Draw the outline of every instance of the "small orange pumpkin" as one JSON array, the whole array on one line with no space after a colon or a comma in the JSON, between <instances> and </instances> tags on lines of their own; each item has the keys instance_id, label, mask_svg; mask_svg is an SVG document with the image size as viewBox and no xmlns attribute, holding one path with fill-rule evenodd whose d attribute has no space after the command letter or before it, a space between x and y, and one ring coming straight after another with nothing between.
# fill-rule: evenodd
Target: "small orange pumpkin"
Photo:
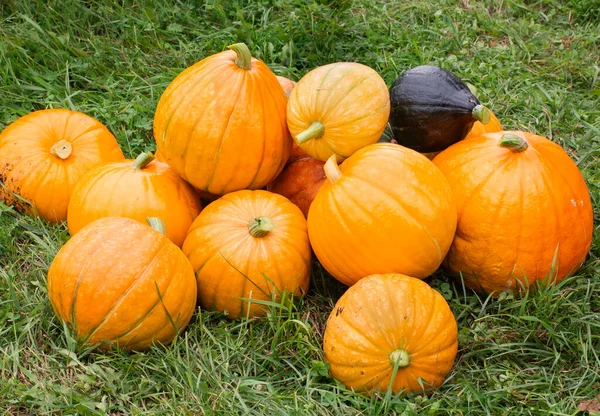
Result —
<instances>
[{"instance_id":1,"label":"small orange pumpkin","mask_svg":"<svg viewBox=\"0 0 600 416\"><path fill-rule=\"evenodd\" d=\"M67 219L67 208L72 191L79 179L89 170L101 164L125 159L116 140L106 127L96 120L82 113L63 109L50 109L37 111L20 118L8 126L0 135L0 199L8 205L13 205L19 211L41 216L49 222L56 223Z\"/></svg>"},{"instance_id":2,"label":"small orange pumpkin","mask_svg":"<svg viewBox=\"0 0 600 416\"><path fill-rule=\"evenodd\" d=\"M164 220L168 236L176 245L181 246L190 226L201 210L201 205L196 191L170 168L167 164L156 161L151 153L142 153L135 161L131 160L106 164L90 171L82 178L73 192L69 206L68 225L70 233L74 235L86 225L100 218L115 216L128 217L144 223L147 217L158 217Z\"/></svg>"},{"instance_id":3,"label":"small orange pumpkin","mask_svg":"<svg viewBox=\"0 0 600 416\"><path fill-rule=\"evenodd\" d=\"M71 327L78 341L94 345L100 343L100 349L108 349L115 345L127 350L144 350L154 343L167 344L190 322L196 303L196 283L190 263L180 250L164 235L160 222L155 219L150 221L160 232L129 218L109 217L95 221L83 229L63 246L49 268L47 284L50 301L58 317Z\"/></svg>"},{"instance_id":4,"label":"small orange pumpkin","mask_svg":"<svg viewBox=\"0 0 600 416\"><path fill-rule=\"evenodd\" d=\"M489 111L490 116L490 120L487 124L483 124L483 123L479 121L475 121L471 129L465 138L465 139L469 139L474 137L485 133L498 132L502 131L503 127L501 123L498 118L494 115L492 111Z\"/></svg>"},{"instance_id":5,"label":"small orange pumpkin","mask_svg":"<svg viewBox=\"0 0 600 416\"><path fill-rule=\"evenodd\" d=\"M246 45L234 44L228 50L206 58L185 70L175 78L160 98L154 117L154 135L158 149L169 165L182 177L199 190L217 195L221 195L241 189L259 189L265 186L281 172L289 156L292 142L286 123L286 96L276 77L263 62L252 57Z\"/></svg>"},{"instance_id":6,"label":"small orange pumpkin","mask_svg":"<svg viewBox=\"0 0 600 416\"><path fill-rule=\"evenodd\" d=\"M327 161L330 156L335 154L339 160L348 157L360 148L378 141L387 125L390 109L389 93L386 84L379 74L371 68L358 63L342 62L319 67L306 74L298 83L290 95L287 108L287 121L289 129L296 142L307 154L321 161Z\"/></svg>"},{"instance_id":7,"label":"small orange pumpkin","mask_svg":"<svg viewBox=\"0 0 600 416\"><path fill-rule=\"evenodd\" d=\"M262 190L251 191L245 190L228 194L208 205L193 223L182 249L190 260L196 273L199 303L203 308L226 312L229 318L235 319L246 315L250 317L263 315L266 311L265 303L249 302L248 298L257 302L276 300L284 290L301 296L307 291L309 283L311 253L306 228L306 221L299 209L284 197Z\"/></svg>"},{"instance_id":8,"label":"small orange pumpkin","mask_svg":"<svg viewBox=\"0 0 600 416\"><path fill-rule=\"evenodd\" d=\"M273 181L267 186L267 190L284 196L301 209L306 218L307 217L310 206L315 196L325 179L324 162L313 158L302 151L301 148L294 144L291 155L282 173Z\"/></svg>"},{"instance_id":9,"label":"small orange pumpkin","mask_svg":"<svg viewBox=\"0 0 600 416\"><path fill-rule=\"evenodd\" d=\"M420 278L428 277L439 267L452 242L456 226L456 208L453 201L450 187L441 172L423 155L405 147L388 143L377 143L361 149L338 166L333 155L325 165L325 172L328 180L323 183L311 205L308 217L308 230L312 247L320 262L331 275L343 283L350 286L365 276L377 273L401 273Z\"/></svg>"},{"instance_id":10,"label":"small orange pumpkin","mask_svg":"<svg viewBox=\"0 0 600 416\"><path fill-rule=\"evenodd\" d=\"M287 97L289 97L296 84L296 82L282 76L276 76L276 77L284 91Z\"/></svg>"},{"instance_id":11,"label":"small orange pumpkin","mask_svg":"<svg viewBox=\"0 0 600 416\"><path fill-rule=\"evenodd\" d=\"M439 293L420 280L399 274L385 274L366 277L353 286L340 298L329 316L324 333L324 348L325 360L329 363L331 375L350 389L371 394L375 392L391 389L393 393L408 392L420 393L439 386L452 368L458 347L456 320L446 301Z\"/></svg>"},{"instance_id":12,"label":"small orange pumpkin","mask_svg":"<svg viewBox=\"0 0 600 416\"><path fill-rule=\"evenodd\" d=\"M507 131L485 134L459 142L440 153L433 161L447 178L453 191L459 218L456 236L444 264L452 271L460 274L468 287L496 295L502 291L519 291L542 279L549 283L557 282L576 271L584 261L591 244L593 229L593 212L588 189L577 166L560 146L541 136L519 131Z\"/></svg>"}]
</instances>

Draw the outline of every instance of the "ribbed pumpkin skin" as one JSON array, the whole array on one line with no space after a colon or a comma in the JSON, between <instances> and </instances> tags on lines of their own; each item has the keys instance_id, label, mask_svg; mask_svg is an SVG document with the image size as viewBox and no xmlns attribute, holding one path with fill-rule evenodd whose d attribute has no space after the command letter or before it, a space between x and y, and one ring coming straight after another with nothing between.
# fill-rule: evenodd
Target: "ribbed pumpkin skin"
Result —
<instances>
[{"instance_id":1,"label":"ribbed pumpkin skin","mask_svg":"<svg viewBox=\"0 0 600 416\"><path fill-rule=\"evenodd\" d=\"M457 143L438 155L433 161L445 175L453 190L459 217L456 236L444 264L453 272L461 272L466 286L486 293L521 290L517 278L526 286L549 275L556 254L556 282L576 271L584 261L591 244L593 228L593 212L587 187L577 167L560 146L543 137L523 132L511 132L525 139L530 147L518 154L498 144L504 132L486 134Z\"/></svg>"},{"instance_id":2,"label":"ribbed pumpkin skin","mask_svg":"<svg viewBox=\"0 0 600 416\"><path fill-rule=\"evenodd\" d=\"M288 98L289 97L296 84L296 82L282 76L276 76L277 79L284 91L284 92Z\"/></svg>"},{"instance_id":3,"label":"ribbed pumpkin skin","mask_svg":"<svg viewBox=\"0 0 600 416\"><path fill-rule=\"evenodd\" d=\"M340 298L329 316L324 334L324 347L325 359L330 365L330 374L347 387L360 392L373 393L379 390L386 392L390 387L394 393L405 392L420 392L439 386L452 368L458 347L456 319L442 296L420 280L399 274L384 274L366 277L353 286ZM389 354L398 349L404 349L411 356L409 365L397 370L396 377L392 380L394 368ZM424 387L420 384L421 377Z\"/></svg>"},{"instance_id":4,"label":"ribbed pumpkin skin","mask_svg":"<svg viewBox=\"0 0 600 416\"><path fill-rule=\"evenodd\" d=\"M97 167L86 174L78 184L73 193L69 207L68 220L69 231L73 236L86 225L102 217L120 216L134 219L141 223L146 223L146 217L160 217L165 224L168 237L178 246L182 245L190 226L202 208L196 191L180 177L166 164L155 160L141 170L132 169L133 159Z\"/></svg>"},{"instance_id":5,"label":"ribbed pumpkin skin","mask_svg":"<svg viewBox=\"0 0 600 416\"><path fill-rule=\"evenodd\" d=\"M305 152L314 158L325 161L334 153L338 156L338 160L348 157L361 148L378 141L387 124L390 110L389 92L383 79L371 68L358 63L342 62L319 67L306 74L297 84L290 96L287 108L287 119L289 130L294 138L309 127L313 122L318 121L324 125L324 134L321 138L309 140L299 145Z\"/></svg>"},{"instance_id":6,"label":"ribbed pumpkin skin","mask_svg":"<svg viewBox=\"0 0 600 416\"><path fill-rule=\"evenodd\" d=\"M55 223L66 220L69 199L73 189L80 178L90 169L100 164L125 159L114 137L105 126L96 120L82 113L60 109L38 110L20 118L8 126L0 135L0 182L6 186L0 186L0 199L8 205L13 205L19 211L40 216L50 222ZM51 153L53 146L64 140L72 146L71 153L63 159L57 155ZM30 202L32 206L13 195L15 194Z\"/></svg>"},{"instance_id":7,"label":"ribbed pumpkin skin","mask_svg":"<svg viewBox=\"0 0 600 416\"><path fill-rule=\"evenodd\" d=\"M289 156L292 142L286 123L286 96L275 76L263 62L252 57L250 70L241 69L235 62L237 55L235 51L225 51L206 58L185 70L175 78L160 98L154 117L154 137L164 160L181 176L199 190L218 195L243 189L259 189L268 184L283 168Z\"/></svg>"},{"instance_id":8,"label":"ribbed pumpkin skin","mask_svg":"<svg viewBox=\"0 0 600 416\"><path fill-rule=\"evenodd\" d=\"M464 139L469 139L474 137L485 133L498 132L502 131L503 127L501 123L494 113L490 111L490 121L486 124L484 124L479 121L475 121L472 128L468 134Z\"/></svg>"},{"instance_id":9,"label":"ribbed pumpkin skin","mask_svg":"<svg viewBox=\"0 0 600 416\"><path fill-rule=\"evenodd\" d=\"M311 254L306 227L306 221L299 209L282 196L261 190L253 191L240 191L228 194L207 206L193 223L182 249L190 260L195 271L198 285L198 299L202 308L228 312L228 317L232 319L246 316L248 310L250 317L264 315L266 306L239 299L250 298L258 300L272 300L271 293L276 294L278 290L302 295L308 290ZM256 238L250 235L248 225L254 218L268 216L276 227L264 237Z\"/></svg>"},{"instance_id":10,"label":"ribbed pumpkin skin","mask_svg":"<svg viewBox=\"0 0 600 416\"><path fill-rule=\"evenodd\" d=\"M453 201L450 187L441 172L424 156L410 149L390 143L377 143L361 149L339 166L343 176L333 184L326 180L321 187L311 205L308 217L308 230L312 247L320 262L330 274L343 283L349 286L366 276L378 273L401 273L420 278L428 277L439 267L451 244L456 226L456 208Z\"/></svg>"},{"instance_id":11,"label":"ribbed pumpkin skin","mask_svg":"<svg viewBox=\"0 0 600 416\"><path fill-rule=\"evenodd\" d=\"M166 344L174 338L176 332L166 311L179 331L183 329L190 320L196 305L196 284L192 268L183 253L163 235L148 226L126 218L111 217L98 220L83 229L63 246L55 258L49 270L47 283L50 300L57 315L71 327L79 340L91 344L101 343L100 348L107 349L117 342L121 349L142 350L147 348L154 342Z\"/></svg>"},{"instance_id":12,"label":"ribbed pumpkin skin","mask_svg":"<svg viewBox=\"0 0 600 416\"><path fill-rule=\"evenodd\" d=\"M277 178L267 186L267 190L281 195L287 198L299 208L307 218L310 206L317 192L325 180L325 174L323 168L324 162L313 158L302 151L295 143L290 158L284 169Z\"/></svg>"}]
</instances>

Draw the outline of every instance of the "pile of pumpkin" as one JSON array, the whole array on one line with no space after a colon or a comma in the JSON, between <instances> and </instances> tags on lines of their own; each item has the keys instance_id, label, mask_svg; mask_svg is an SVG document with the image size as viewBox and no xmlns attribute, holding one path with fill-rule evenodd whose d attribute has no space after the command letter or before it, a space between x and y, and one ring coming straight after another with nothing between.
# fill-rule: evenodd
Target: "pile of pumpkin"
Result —
<instances>
[{"instance_id":1,"label":"pile of pumpkin","mask_svg":"<svg viewBox=\"0 0 600 416\"><path fill-rule=\"evenodd\" d=\"M526 290L540 282L553 283L576 271L585 259L591 243L593 213L588 190L577 167L560 146L543 137L520 131L504 131L499 121L453 73L426 65L404 72L389 89L375 70L357 63L336 63L315 68L296 83L276 76L242 44L234 44L228 50L206 58L180 73L164 92L153 117L157 154L143 153L135 160L125 160L114 137L101 123L83 114L66 110L43 110L24 116L7 127L0 136L0 198L17 209L55 222L66 221L72 237L60 250L48 271L48 294L54 310L80 341L106 348L142 350L154 343L169 343L188 324L198 302L203 309L223 311L230 319L258 317L285 292L301 296L308 290L312 253L332 276L350 287L328 317L323 343L331 374L350 388L367 392L384 390L421 392L441 384L452 367L457 350L457 323L445 299L423 281L442 265L472 289L494 294Z\"/></svg>"}]
</instances>

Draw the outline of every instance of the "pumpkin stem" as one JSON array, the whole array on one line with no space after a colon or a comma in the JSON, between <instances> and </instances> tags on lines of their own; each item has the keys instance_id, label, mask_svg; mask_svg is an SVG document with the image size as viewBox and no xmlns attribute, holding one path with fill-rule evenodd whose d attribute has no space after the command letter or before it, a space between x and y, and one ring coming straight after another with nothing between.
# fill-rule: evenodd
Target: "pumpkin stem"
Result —
<instances>
[{"instance_id":1,"label":"pumpkin stem","mask_svg":"<svg viewBox=\"0 0 600 416\"><path fill-rule=\"evenodd\" d=\"M473 108L472 112L472 116L477 120L484 124L490 123L489 122L491 117L490 110L485 107L485 106L478 104Z\"/></svg>"},{"instance_id":2,"label":"pumpkin stem","mask_svg":"<svg viewBox=\"0 0 600 416\"><path fill-rule=\"evenodd\" d=\"M150 227L166 236L166 227L164 223L160 218L154 217L148 217L146 220Z\"/></svg>"},{"instance_id":3,"label":"pumpkin stem","mask_svg":"<svg viewBox=\"0 0 600 416\"><path fill-rule=\"evenodd\" d=\"M335 154L328 159L324 166L325 175L331 184L333 184L342 177L342 173L337 162L337 158Z\"/></svg>"},{"instance_id":4,"label":"pumpkin stem","mask_svg":"<svg viewBox=\"0 0 600 416\"><path fill-rule=\"evenodd\" d=\"M518 135L511 133L506 133L502 135L502 136L499 142L500 146L509 148L513 153L519 153L524 151L528 149L528 144L525 139Z\"/></svg>"},{"instance_id":5,"label":"pumpkin stem","mask_svg":"<svg viewBox=\"0 0 600 416\"><path fill-rule=\"evenodd\" d=\"M305 130L296 136L296 141L299 145L304 143L309 140L321 138L324 134L325 129L322 123L315 121Z\"/></svg>"},{"instance_id":6,"label":"pumpkin stem","mask_svg":"<svg viewBox=\"0 0 600 416\"><path fill-rule=\"evenodd\" d=\"M250 70L251 68L251 62L252 56L250 51L248 47L245 43L237 43L227 47L227 48L236 52L237 54L237 58L235 62L241 69Z\"/></svg>"},{"instance_id":7,"label":"pumpkin stem","mask_svg":"<svg viewBox=\"0 0 600 416\"><path fill-rule=\"evenodd\" d=\"M56 143L51 147L50 152L53 155L63 160L67 159L71 155L72 151L72 143L65 140L61 140Z\"/></svg>"},{"instance_id":8,"label":"pumpkin stem","mask_svg":"<svg viewBox=\"0 0 600 416\"><path fill-rule=\"evenodd\" d=\"M410 362L410 357L409 353L405 350L401 349L397 349L392 352L389 357L390 362L393 367L404 368L408 366Z\"/></svg>"},{"instance_id":9,"label":"pumpkin stem","mask_svg":"<svg viewBox=\"0 0 600 416\"><path fill-rule=\"evenodd\" d=\"M155 156L150 152L143 152L137 157L132 165L133 169L140 170L141 170L148 166L155 158Z\"/></svg>"},{"instance_id":10,"label":"pumpkin stem","mask_svg":"<svg viewBox=\"0 0 600 416\"><path fill-rule=\"evenodd\" d=\"M265 216L261 216L254 219L248 225L249 232L251 236L257 238L261 238L267 235L271 231L275 228L275 225L270 218Z\"/></svg>"}]
</instances>

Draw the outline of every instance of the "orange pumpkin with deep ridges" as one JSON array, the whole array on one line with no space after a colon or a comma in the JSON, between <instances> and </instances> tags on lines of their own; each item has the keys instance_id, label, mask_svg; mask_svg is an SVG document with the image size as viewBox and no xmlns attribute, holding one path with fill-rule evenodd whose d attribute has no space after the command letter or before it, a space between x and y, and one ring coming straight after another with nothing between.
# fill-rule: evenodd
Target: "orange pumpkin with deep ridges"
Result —
<instances>
[{"instance_id":1,"label":"orange pumpkin with deep ridges","mask_svg":"<svg viewBox=\"0 0 600 416\"><path fill-rule=\"evenodd\" d=\"M332 276L349 286L366 276L378 273L401 273L420 278L426 278L437 270L451 245L456 226L456 209L448 183L438 168L423 155L405 147L387 143L377 143L361 149L338 166L333 155L325 165L327 180L323 183L311 205L308 217L308 228L311 245L319 261Z\"/></svg>"},{"instance_id":2,"label":"orange pumpkin with deep ridges","mask_svg":"<svg viewBox=\"0 0 600 416\"><path fill-rule=\"evenodd\" d=\"M576 271L584 261L590 247L593 229L593 211L587 186L577 166L560 146L541 136L519 131L510 131L484 134L455 144L438 155L433 161L448 179L457 204L459 220L455 239L445 261L446 268L461 275L466 285L475 290L497 294L502 291L521 291L541 279L548 283L557 282Z\"/></svg>"},{"instance_id":3,"label":"orange pumpkin with deep ridges","mask_svg":"<svg viewBox=\"0 0 600 416\"><path fill-rule=\"evenodd\" d=\"M276 77L262 61L253 58L245 44L234 44L229 50L208 57L183 71L167 88L159 100L154 119L154 135L158 149L168 164L182 177L200 191L221 195L241 189L258 189L265 186L281 172L289 156L292 142L286 123L286 96Z\"/></svg>"},{"instance_id":4,"label":"orange pumpkin with deep ridges","mask_svg":"<svg viewBox=\"0 0 600 416\"><path fill-rule=\"evenodd\" d=\"M14 205L18 211L40 216L50 222L55 223L66 220L69 200L76 183L87 171L101 164L125 159L115 138L102 123L82 113L63 109L48 109L34 112L20 118L8 126L0 135L0 199L8 205Z\"/></svg>"},{"instance_id":5,"label":"orange pumpkin with deep ridges","mask_svg":"<svg viewBox=\"0 0 600 416\"><path fill-rule=\"evenodd\" d=\"M492 111L489 111L490 116L490 120L487 124L483 124L483 123L479 121L475 121L471 129L467 135L463 140L472 138L481 134L495 132L499 132L503 130L503 126L499 120Z\"/></svg>"},{"instance_id":6,"label":"orange pumpkin with deep ridges","mask_svg":"<svg viewBox=\"0 0 600 416\"><path fill-rule=\"evenodd\" d=\"M282 76L276 76L276 77L284 91L287 97L289 97L292 91L296 85L296 82Z\"/></svg>"},{"instance_id":7,"label":"orange pumpkin with deep ridges","mask_svg":"<svg viewBox=\"0 0 600 416\"><path fill-rule=\"evenodd\" d=\"M325 180L324 162L311 157L301 150L301 148L294 144L291 155L283 171L267 186L267 190L284 196L301 209L306 218L307 217L310 206L317 192Z\"/></svg>"},{"instance_id":8,"label":"orange pumpkin with deep ridges","mask_svg":"<svg viewBox=\"0 0 600 416\"><path fill-rule=\"evenodd\" d=\"M359 63L341 62L318 67L305 75L297 84L290 95L287 108L287 121L290 132L299 146L312 157L325 162L334 153L340 162L361 148L378 141L387 125L390 111L390 101L388 89L385 82L375 70Z\"/></svg>"},{"instance_id":9,"label":"orange pumpkin with deep ridges","mask_svg":"<svg viewBox=\"0 0 600 416\"><path fill-rule=\"evenodd\" d=\"M201 210L201 203L196 190L175 173L167 164L154 160L152 153L143 153L135 160L129 160L102 165L88 172L80 181L73 192L69 206L68 225L70 233L74 235L88 224L100 218L116 216L131 218L145 224L147 217L159 217L164 221L168 237L178 246L182 245L190 226Z\"/></svg>"},{"instance_id":10,"label":"orange pumpkin with deep ridges","mask_svg":"<svg viewBox=\"0 0 600 416\"><path fill-rule=\"evenodd\" d=\"M337 302L327 321L324 336L324 349L325 361L329 363L331 375L350 389L370 394L391 389L393 393L410 392L420 393L439 386L452 368L458 347L456 319L444 298L424 282L401 274L385 274L366 277L350 288Z\"/></svg>"},{"instance_id":11,"label":"orange pumpkin with deep ridges","mask_svg":"<svg viewBox=\"0 0 600 416\"><path fill-rule=\"evenodd\" d=\"M306 221L301 211L286 198L264 190L244 190L228 194L208 205L193 223L182 249L190 260L195 271L198 285L198 297L200 305L206 309L226 312L228 317L234 319L248 315L250 317L265 315L267 308L264 304L248 301L248 299L260 302L277 300L284 291L302 296L307 290L309 283L311 253L306 227Z\"/></svg>"},{"instance_id":12,"label":"orange pumpkin with deep ridges","mask_svg":"<svg viewBox=\"0 0 600 416\"><path fill-rule=\"evenodd\" d=\"M154 343L167 344L190 322L196 303L196 283L190 263L182 252L164 235L148 226L128 218L108 217L89 224L63 246L49 268L47 284L49 297L55 312L72 330L79 342L95 345L99 343L100 349L108 349L118 344L119 348L129 350L144 350ZM151 221L157 229L161 229L160 221Z\"/></svg>"}]
</instances>

